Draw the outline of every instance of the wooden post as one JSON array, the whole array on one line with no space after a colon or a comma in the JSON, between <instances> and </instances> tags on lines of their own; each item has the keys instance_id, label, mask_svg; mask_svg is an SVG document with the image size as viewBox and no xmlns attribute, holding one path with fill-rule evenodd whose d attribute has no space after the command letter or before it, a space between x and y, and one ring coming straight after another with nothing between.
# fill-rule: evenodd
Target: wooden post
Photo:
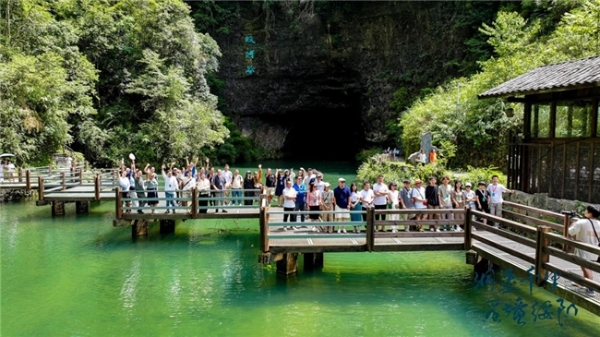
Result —
<instances>
[{"instance_id":1,"label":"wooden post","mask_svg":"<svg viewBox=\"0 0 600 337\"><path fill-rule=\"evenodd\" d=\"M89 202L87 201L77 201L75 202L76 206L76 213L79 214L84 214L89 212Z\"/></svg>"},{"instance_id":2,"label":"wooden post","mask_svg":"<svg viewBox=\"0 0 600 337\"><path fill-rule=\"evenodd\" d=\"M313 270L317 268L322 268L323 266L323 261L324 253L305 253L303 254L304 258L304 269L305 271L309 271Z\"/></svg>"},{"instance_id":3,"label":"wooden post","mask_svg":"<svg viewBox=\"0 0 600 337\"><path fill-rule=\"evenodd\" d=\"M27 170L26 171L26 188L27 190L31 190L31 173L29 169Z\"/></svg>"},{"instance_id":4,"label":"wooden post","mask_svg":"<svg viewBox=\"0 0 600 337\"><path fill-rule=\"evenodd\" d=\"M65 187L66 182L65 179L65 172L61 172L61 178L62 190L63 190L67 189Z\"/></svg>"},{"instance_id":5,"label":"wooden post","mask_svg":"<svg viewBox=\"0 0 600 337\"><path fill-rule=\"evenodd\" d=\"M119 185L115 190L116 192L116 210L115 208L116 214L116 218L118 219L122 219L123 212L122 214L121 189Z\"/></svg>"},{"instance_id":6,"label":"wooden post","mask_svg":"<svg viewBox=\"0 0 600 337\"><path fill-rule=\"evenodd\" d=\"M259 213L259 220L260 242L260 248L263 253L269 252L269 241L268 236L269 232L268 221L268 207L261 207Z\"/></svg>"},{"instance_id":7,"label":"wooden post","mask_svg":"<svg viewBox=\"0 0 600 337\"><path fill-rule=\"evenodd\" d=\"M548 226L542 226L537 227L536 245L535 258L535 273L538 277L536 282L540 286L542 286L544 282L544 277L547 271L543 268L543 264L549 262L550 254L543 252L544 248L549 246L549 240L543 234L551 231L551 228Z\"/></svg>"},{"instance_id":8,"label":"wooden post","mask_svg":"<svg viewBox=\"0 0 600 337\"><path fill-rule=\"evenodd\" d=\"M193 219L196 219L198 216L198 206L199 208L198 199L198 192L196 187L195 186L192 190L191 210L191 215Z\"/></svg>"},{"instance_id":9,"label":"wooden post","mask_svg":"<svg viewBox=\"0 0 600 337\"><path fill-rule=\"evenodd\" d=\"M23 178L23 174L22 169L20 166L18 169L18 182L21 183Z\"/></svg>"},{"instance_id":10,"label":"wooden post","mask_svg":"<svg viewBox=\"0 0 600 337\"><path fill-rule=\"evenodd\" d=\"M297 272L297 253L283 253L283 259L279 260L276 264L277 270L277 274L281 276L287 277Z\"/></svg>"},{"instance_id":11,"label":"wooden post","mask_svg":"<svg viewBox=\"0 0 600 337\"><path fill-rule=\"evenodd\" d=\"M42 201L44 198L44 180L42 176L38 176L38 200Z\"/></svg>"},{"instance_id":12,"label":"wooden post","mask_svg":"<svg viewBox=\"0 0 600 337\"><path fill-rule=\"evenodd\" d=\"M96 174L96 176L94 182L94 196L95 200L100 200L100 191L101 179L99 174Z\"/></svg>"},{"instance_id":13,"label":"wooden post","mask_svg":"<svg viewBox=\"0 0 600 337\"><path fill-rule=\"evenodd\" d=\"M79 184L82 185L83 183L83 169L79 168L78 171L79 169Z\"/></svg>"},{"instance_id":14,"label":"wooden post","mask_svg":"<svg viewBox=\"0 0 600 337\"><path fill-rule=\"evenodd\" d=\"M464 250L468 250L471 249L472 243L472 229L471 208L469 207L465 209L465 215L464 213L465 218L464 233Z\"/></svg>"},{"instance_id":15,"label":"wooden post","mask_svg":"<svg viewBox=\"0 0 600 337\"><path fill-rule=\"evenodd\" d=\"M570 221L571 221L570 217L568 214L564 214L563 225L563 235L566 239L567 238L569 237L568 233L568 229L570 225ZM563 250L564 252L568 252L569 248L569 246L567 245L563 245Z\"/></svg>"},{"instance_id":16,"label":"wooden post","mask_svg":"<svg viewBox=\"0 0 600 337\"><path fill-rule=\"evenodd\" d=\"M367 221L366 228L366 246L368 252L372 252L374 247L374 210L373 208L368 208L367 210L366 223Z\"/></svg>"},{"instance_id":17,"label":"wooden post","mask_svg":"<svg viewBox=\"0 0 600 337\"><path fill-rule=\"evenodd\" d=\"M145 236L147 236L148 232L148 221L143 219L136 219L133 224L132 227L132 237Z\"/></svg>"},{"instance_id":18,"label":"wooden post","mask_svg":"<svg viewBox=\"0 0 600 337\"><path fill-rule=\"evenodd\" d=\"M51 206L52 208L52 216L64 215L65 214L64 203L65 202L59 201L53 201Z\"/></svg>"},{"instance_id":19,"label":"wooden post","mask_svg":"<svg viewBox=\"0 0 600 337\"><path fill-rule=\"evenodd\" d=\"M170 234L175 232L175 220L160 220L160 234Z\"/></svg>"}]
</instances>

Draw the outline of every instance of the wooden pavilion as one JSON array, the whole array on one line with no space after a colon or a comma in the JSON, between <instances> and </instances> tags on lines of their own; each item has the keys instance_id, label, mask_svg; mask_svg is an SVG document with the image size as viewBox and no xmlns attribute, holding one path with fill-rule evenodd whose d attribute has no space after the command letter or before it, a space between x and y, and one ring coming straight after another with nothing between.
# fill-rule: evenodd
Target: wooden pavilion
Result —
<instances>
[{"instance_id":1,"label":"wooden pavilion","mask_svg":"<svg viewBox=\"0 0 600 337\"><path fill-rule=\"evenodd\" d=\"M584 202L600 204L600 115L599 110L600 90L600 56L549 65L537 68L478 95L479 99L506 97L509 102L524 103L523 133L512 138L509 145L508 160L508 187L530 193L548 193L549 197L584 201Z\"/></svg>"}]
</instances>

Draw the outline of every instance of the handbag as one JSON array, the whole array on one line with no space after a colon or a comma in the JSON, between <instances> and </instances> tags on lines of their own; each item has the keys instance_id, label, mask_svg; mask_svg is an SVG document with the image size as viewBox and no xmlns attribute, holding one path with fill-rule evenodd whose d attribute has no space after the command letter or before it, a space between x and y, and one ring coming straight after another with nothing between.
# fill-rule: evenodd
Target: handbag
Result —
<instances>
[{"instance_id":1,"label":"handbag","mask_svg":"<svg viewBox=\"0 0 600 337\"><path fill-rule=\"evenodd\" d=\"M598 246L600 247L600 236L599 238L595 228L594 224L592 220L588 218L588 220L589 220L593 230L596 237L599 242ZM599 255L596 261L596 262L600 263L600 255Z\"/></svg>"}]
</instances>

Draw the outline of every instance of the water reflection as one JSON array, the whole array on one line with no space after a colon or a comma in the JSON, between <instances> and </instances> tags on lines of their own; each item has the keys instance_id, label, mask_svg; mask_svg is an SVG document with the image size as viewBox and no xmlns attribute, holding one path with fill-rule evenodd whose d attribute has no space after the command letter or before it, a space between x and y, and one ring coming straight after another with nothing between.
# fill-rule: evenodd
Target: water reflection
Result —
<instances>
[{"instance_id":1,"label":"water reflection","mask_svg":"<svg viewBox=\"0 0 600 337\"><path fill-rule=\"evenodd\" d=\"M136 292L139 282L140 277L141 261L141 255L135 255L132 259L130 268L127 274L123 275L125 279L122 285L120 293L120 299L122 302L122 307L124 308L128 318L133 318L133 310L130 310L136 305Z\"/></svg>"}]
</instances>

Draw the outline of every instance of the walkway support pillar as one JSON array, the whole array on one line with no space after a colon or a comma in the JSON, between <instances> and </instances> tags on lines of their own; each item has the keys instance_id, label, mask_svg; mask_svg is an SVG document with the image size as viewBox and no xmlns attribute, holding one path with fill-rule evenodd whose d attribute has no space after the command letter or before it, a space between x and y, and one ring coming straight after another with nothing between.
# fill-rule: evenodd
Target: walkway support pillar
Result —
<instances>
[{"instance_id":1,"label":"walkway support pillar","mask_svg":"<svg viewBox=\"0 0 600 337\"><path fill-rule=\"evenodd\" d=\"M89 212L89 202L87 201L77 201L75 202L76 206L76 213L79 214L84 214Z\"/></svg>"},{"instance_id":2,"label":"walkway support pillar","mask_svg":"<svg viewBox=\"0 0 600 337\"><path fill-rule=\"evenodd\" d=\"M549 262L550 255L543 250L549 246L549 241L543 234L551 231L551 228L548 226L538 226L537 229L535 259L535 275L539 275L536 281L539 286L542 286L544 283L545 275L547 271L543 268L543 264Z\"/></svg>"},{"instance_id":3,"label":"walkway support pillar","mask_svg":"<svg viewBox=\"0 0 600 337\"><path fill-rule=\"evenodd\" d=\"M464 220L465 220L464 229L464 250L468 251L469 250L471 249L472 243L472 219L471 208L469 207L465 209Z\"/></svg>"},{"instance_id":4,"label":"walkway support pillar","mask_svg":"<svg viewBox=\"0 0 600 337\"><path fill-rule=\"evenodd\" d=\"M65 214L64 202L60 201L53 201L51 206L52 208L52 216L61 216Z\"/></svg>"},{"instance_id":5,"label":"walkway support pillar","mask_svg":"<svg viewBox=\"0 0 600 337\"><path fill-rule=\"evenodd\" d=\"M132 230L132 237L145 236L149 235L148 234L148 221L143 219L137 219L133 221Z\"/></svg>"},{"instance_id":6,"label":"walkway support pillar","mask_svg":"<svg viewBox=\"0 0 600 337\"><path fill-rule=\"evenodd\" d=\"M160 234L170 234L175 232L175 220L160 220Z\"/></svg>"},{"instance_id":7,"label":"walkway support pillar","mask_svg":"<svg viewBox=\"0 0 600 337\"><path fill-rule=\"evenodd\" d=\"M283 253L283 259L276 262L277 274L284 277L289 277L297 272L297 253Z\"/></svg>"},{"instance_id":8,"label":"walkway support pillar","mask_svg":"<svg viewBox=\"0 0 600 337\"><path fill-rule=\"evenodd\" d=\"M309 271L322 268L324 264L324 253L304 253L304 269L305 271Z\"/></svg>"}]
</instances>

